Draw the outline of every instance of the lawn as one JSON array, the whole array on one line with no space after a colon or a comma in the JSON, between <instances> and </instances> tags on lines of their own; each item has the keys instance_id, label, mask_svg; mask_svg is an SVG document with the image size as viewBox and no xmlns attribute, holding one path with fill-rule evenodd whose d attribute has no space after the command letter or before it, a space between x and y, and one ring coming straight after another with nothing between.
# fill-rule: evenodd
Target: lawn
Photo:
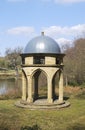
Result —
<instances>
[{"instance_id":1,"label":"lawn","mask_svg":"<svg viewBox=\"0 0 85 130\"><path fill-rule=\"evenodd\" d=\"M74 97L68 99L68 100L71 104L71 106L66 108L53 110L31 110L27 109L19 108L15 106L14 105L15 102L20 99L4 100L0 100L0 130L40 130L38 129L43 130L85 130L85 99L73 98Z\"/></svg>"}]
</instances>

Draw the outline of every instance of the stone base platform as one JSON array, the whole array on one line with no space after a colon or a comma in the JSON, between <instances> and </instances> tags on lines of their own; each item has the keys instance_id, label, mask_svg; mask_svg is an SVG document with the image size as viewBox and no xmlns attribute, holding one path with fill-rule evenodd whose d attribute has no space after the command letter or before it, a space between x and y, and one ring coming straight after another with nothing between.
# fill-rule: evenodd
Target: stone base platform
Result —
<instances>
[{"instance_id":1,"label":"stone base platform","mask_svg":"<svg viewBox=\"0 0 85 130\"><path fill-rule=\"evenodd\" d=\"M33 110L38 109L57 109L64 108L70 106L70 103L66 101L60 102L57 100L56 100L52 103L48 103L46 99L39 99L33 102L34 103L29 103L25 101L22 101L22 100L15 103L15 104L17 107L26 108Z\"/></svg>"}]
</instances>

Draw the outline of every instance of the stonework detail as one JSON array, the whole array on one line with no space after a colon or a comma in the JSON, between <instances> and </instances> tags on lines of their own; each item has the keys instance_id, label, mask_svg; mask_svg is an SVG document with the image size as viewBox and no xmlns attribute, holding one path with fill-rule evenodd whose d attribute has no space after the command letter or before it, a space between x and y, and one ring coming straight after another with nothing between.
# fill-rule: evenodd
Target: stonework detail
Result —
<instances>
[{"instance_id":1,"label":"stonework detail","mask_svg":"<svg viewBox=\"0 0 85 130\"><path fill-rule=\"evenodd\" d=\"M56 58L54 57L45 57L45 64L54 64L55 66L56 62Z\"/></svg>"},{"instance_id":2,"label":"stonework detail","mask_svg":"<svg viewBox=\"0 0 85 130\"><path fill-rule=\"evenodd\" d=\"M25 60L25 64L30 65L28 64L33 64L33 57L32 56L30 57L26 57Z\"/></svg>"},{"instance_id":3,"label":"stonework detail","mask_svg":"<svg viewBox=\"0 0 85 130\"><path fill-rule=\"evenodd\" d=\"M45 63L47 64L43 65L42 64L40 65L33 64L31 65L27 65L27 61L25 61L25 63L22 68L22 100L29 102L27 103L32 103L34 100L38 98L38 85L36 81L37 81L39 76L39 72L37 71L42 71L45 75L47 78L47 99L48 103L53 103L54 96L53 91L54 91L53 88L53 83L52 83L54 75L57 73L59 73L59 99L58 99L60 102L63 101L63 71L61 71L61 65L57 66L56 64L55 66L55 62L53 62L52 61L52 56L51 58L49 57L48 61L46 57L45 60L46 60ZM32 95L33 89L32 91L33 87L33 84L35 84L36 88L34 88L34 98ZM30 61L32 61L29 63L34 63L32 62L33 58L34 57L30 57ZM37 72L38 72L36 76L34 78L34 74ZM53 56L53 60L54 61L55 58L56 60L56 57L54 58ZM54 63L54 65L53 67L53 63Z\"/></svg>"}]
</instances>

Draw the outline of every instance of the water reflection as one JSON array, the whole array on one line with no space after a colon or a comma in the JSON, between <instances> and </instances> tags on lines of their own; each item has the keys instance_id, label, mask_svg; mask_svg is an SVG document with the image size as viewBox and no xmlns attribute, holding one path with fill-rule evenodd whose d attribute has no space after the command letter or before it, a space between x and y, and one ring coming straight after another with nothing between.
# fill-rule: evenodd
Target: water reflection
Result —
<instances>
[{"instance_id":1,"label":"water reflection","mask_svg":"<svg viewBox=\"0 0 85 130\"><path fill-rule=\"evenodd\" d=\"M7 93L8 90L12 90L17 88L21 89L21 79L13 78L11 79L0 79L0 95Z\"/></svg>"}]
</instances>

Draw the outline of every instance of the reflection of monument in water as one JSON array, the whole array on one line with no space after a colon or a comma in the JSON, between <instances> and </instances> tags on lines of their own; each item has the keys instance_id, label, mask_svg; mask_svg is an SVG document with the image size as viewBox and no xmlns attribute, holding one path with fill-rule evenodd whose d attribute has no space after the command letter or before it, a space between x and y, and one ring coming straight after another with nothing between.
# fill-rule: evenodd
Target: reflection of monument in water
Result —
<instances>
[{"instance_id":1,"label":"reflection of monument in water","mask_svg":"<svg viewBox=\"0 0 85 130\"><path fill-rule=\"evenodd\" d=\"M35 108L56 108L68 106L70 104L63 101L63 58L65 54L62 54L60 49L57 43L51 38L47 36L46 37L42 31L42 35L34 38L30 41L28 42L27 46L26 46L23 54L21 54L22 60L22 99L17 105L22 107ZM41 72L43 73L46 78L47 84L47 98L43 99L39 99L39 83L38 83ZM59 78L58 82L59 86L58 98L55 98L55 90L56 86L55 81L56 74L59 74Z\"/></svg>"}]
</instances>

